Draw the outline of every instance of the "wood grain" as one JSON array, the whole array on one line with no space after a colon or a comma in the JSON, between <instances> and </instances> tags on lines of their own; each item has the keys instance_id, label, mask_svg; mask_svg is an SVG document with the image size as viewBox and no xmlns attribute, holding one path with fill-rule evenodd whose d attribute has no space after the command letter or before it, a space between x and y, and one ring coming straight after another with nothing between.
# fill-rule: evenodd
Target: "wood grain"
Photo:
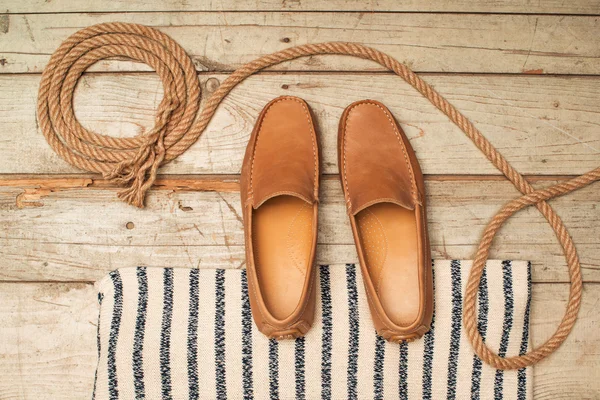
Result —
<instances>
[{"instance_id":1,"label":"wood grain","mask_svg":"<svg viewBox=\"0 0 600 400\"><path fill-rule=\"evenodd\" d=\"M92 281L117 268L141 265L162 267L167 266L175 267L236 268L245 266L245 258L244 247L239 245L221 246L166 246L104 245L69 243L33 242L25 244L22 240L0 239L2 247L0 251L6 266L0 274L0 281ZM555 244L547 244L531 246L498 243L494 247L490 257L497 258L533 260L533 280L537 282L568 282L568 277L564 257L559 246ZM357 263L358 261L354 244L319 244L316 259L319 264L332 264L340 261ZM600 261L597 256L598 244L576 245L580 255L586 282L600 282L598 275ZM437 245L432 248L433 259L447 259L452 257L472 260L476 245L456 245Z\"/></svg>"},{"instance_id":2,"label":"wood grain","mask_svg":"<svg viewBox=\"0 0 600 400\"><path fill-rule=\"evenodd\" d=\"M580 14L599 14L600 4L597 0L574 0L566 2L561 0L549 0L541 2L528 2L517 0L483 0L479 1L457 0L430 0L426 2L418 0L407 0L400 2L393 0L330 0L325 2L320 0L263 0L259 1L247 0L223 0L219 1L189 0L161 0L157 1L139 0L135 1L125 0L116 0L97 2L82 0L36 0L24 2L17 0L6 0L4 5L8 13L29 13L100 12L130 12L141 11L145 12L158 11L166 12L173 11L278 11L330 11L403 12L460 12L509 13Z\"/></svg>"},{"instance_id":3,"label":"wood grain","mask_svg":"<svg viewBox=\"0 0 600 400\"><path fill-rule=\"evenodd\" d=\"M500 174L462 132L414 89L395 76L379 74L346 73L342 74L270 73L252 77L237 88L226 98L200 140L180 157L160 170L163 174L239 174L246 144L256 118L263 106L274 97L285 94L298 96L307 100L313 109L320 134L324 173L337 173L337 126L343 109L353 101L369 98L381 101L389 107L410 139L425 174ZM424 78L467 115L522 174L582 174L598 166L600 144L600 77L480 76L429 75ZM162 85L154 74L110 74L86 74L76 90L75 111L81 123L89 129L114 136L132 136L150 129L153 124L155 110L162 97ZM77 172L50 149L37 125L35 113L39 75L0 76L0 127L5 134L0 136L0 174L67 173ZM206 98L227 76L220 74L201 74L200 79Z\"/></svg>"},{"instance_id":4,"label":"wood grain","mask_svg":"<svg viewBox=\"0 0 600 400\"><path fill-rule=\"evenodd\" d=\"M356 262L356 255L337 179L336 138L338 120L345 106L358 99L373 98L388 105L407 133L427 176L432 246L434 258L472 258L484 225L503 204L518 195L462 133L409 86L370 62L339 56L311 57L284 64L247 80L224 101L204 136L190 150L164 168L145 210L132 209L116 199L116 188L94 175L73 169L52 152L36 124L35 111L40 74L57 45L80 28L107 21L135 22L157 27L173 37L193 58L205 96L213 92L234 68L261 55L300 44L327 41L358 41L386 52L427 75L423 77L468 116L521 173L539 188L598 167L600 148L600 45L600 0L497 1L293 0L116 0L97 2L82 0L4 0L0 16L0 259L0 399L77 399L91 395L96 358L96 293L91 283L115 268L138 265L211 268L239 268L245 265L237 176L249 133L262 106L276 96L287 94L305 98L314 109L322 142L324 178L317 259L320 263ZM574 331L557 354L534 367L534 399L598 399L600 391L600 251L600 192L597 184L552 202L574 239L581 258L585 282L582 310ZM163 92L160 82L146 65L108 59L93 66L78 85L75 100L76 116L91 130L117 136L130 136L148 131ZM491 257L533 261L532 339L536 345L552 335L566 305L568 277L562 253L548 225L535 210L525 210L509 221L493 245Z\"/></svg>"},{"instance_id":5,"label":"wood grain","mask_svg":"<svg viewBox=\"0 0 600 400\"><path fill-rule=\"evenodd\" d=\"M0 335L3 339L0 343L0 393L3 399L48 398L59 400L79 399L90 396L92 390L96 363L96 335L97 307L96 292L93 285L80 283L0 283ZM535 400L548 399L594 399L600 390L600 382L597 378L600 356L600 340L597 334L597 324L600 319L600 309L596 306L600 300L600 285L587 283L584 287L582 310L577 324L572 334L554 356L535 366L534 371L534 396ZM533 342L537 345L553 332L566 304L568 286L564 284L533 284L531 331Z\"/></svg>"},{"instance_id":6,"label":"wood grain","mask_svg":"<svg viewBox=\"0 0 600 400\"><path fill-rule=\"evenodd\" d=\"M236 268L243 265L243 233L239 194L235 192L205 192L187 191L181 183L166 184L163 179L163 186L174 188L152 191L144 211L126 205L116 198L117 189L88 187L67 189L46 184L35 187L0 187L0 243L0 255L9 262L0 273L1 280L95 280L111 269L142 264L193 267L203 266ZM517 196L518 192L507 181L493 180L488 181L470 180L457 181L427 180L429 228L434 255L439 258L472 258L485 224L503 204ZM531 260L534 264L534 281L568 281L560 249L548 225L535 209L527 209L515 216L498 235L491 257ZM597 250L600 236L599 192L596 185L552 201L581 252L585 281L600 281L600 261ZM325 179L322 184L318 241L320 245L319 262L343 262L356 260L352 237L344 206L341 188L336 179ZM544 181L540 186L551 185L554 181Z\"/></svg>"},{"instance_id":7,"label":"wood grain","mask_svg":"<svg viewBox=\"0 0 600 400\"><path fill-rule=\"evenodd\" d=\"M0 285L0 338L0 399L74 399L91 398L97 355L96 341L97 307L96 294L93 285L80 283L61 284L23 283Z\"/></svg>"},{"instance_id":8,"label":"wood grain","mask_svg":"<svg viewBox=\"0 0 600 400\"><path fill-rule=\"evenodd\" d=\"M515 15L507 14L422 14L392 13L336 13L333 19L331 13L199 12L171 13L97 13L4 15L0 40L0 73L41 72L57 46L76 30L98 23L112 21L133 22L157 27L177 41L192 58L197 68L202 71L230 71L259 56L300 44L333 41L357 41L384 51L417 71L450 72L564 74L600 74L600 47L596 44L600 30L600 18L593 16ZM380 71L380 67L371 62L343 56L308 57L273 68L280 70L329 71L350 70ZM147 66L130 62L118 63L108 61L98 63L95 70L115 71L148 70Z\"/></svg>"},{"instance_id":9,"label":"wood grain","mask_svg":"<svg viewBox=\"0 0 600 400\"><path fill-rule=\"evenodd\" d=\"M534 366L534 399L538 400L573 399L598 399L600 391L600 338L598 334L600 317L600 287L596 284L586 284L583 291L581 311L574 329L563 345L549 358ZM531 319L531 332L534 346L538 346L551 336L562 318L566 304L568 288L564 285L558 284L533 284Z\"/></svg>"}]
</instances>

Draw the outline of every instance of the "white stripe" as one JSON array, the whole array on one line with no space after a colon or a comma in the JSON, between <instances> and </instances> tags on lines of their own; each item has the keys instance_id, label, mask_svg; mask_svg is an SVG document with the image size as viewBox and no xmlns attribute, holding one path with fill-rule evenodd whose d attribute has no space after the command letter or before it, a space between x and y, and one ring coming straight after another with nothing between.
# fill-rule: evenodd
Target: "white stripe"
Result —
<instances>
[{"instance_id":1,"label":"white stripe","mask_svg":"<svg viewBox=\"0 0 600 400\"><path fill-rule=\"evenodd\" d=\"M527 285L527 262L512 262L512 271L513 299L514 303L513 320L512 328L509 337L509 343L506 355L508 357L518 355L523 335L524 313L526 306L528 294ZM511 398L517 396L518 386L518 376L516 373L505 371L503 381L503 393L506 398Z\"/></svg>"},{"instance_id":2,"label":"white stripe","mask_svg":"<svg viewBox=\"0 0 600 400\"><path fill-rule=\"evenodd\" d=\"M226 379L227 391L227 397L233 399L239 399L243 398L244 392L244 387L242 381L242 342L240 338L242 327L242 293L240 290L242 277L240 273L230 274L225 273L225 365L227 365Z\"/></svg>"},{"instance_id":3,"label":"white stripe","mask_svg":"<svg viewBox=\"0 0 600 400\"><path fill-rule=\"evenodd\" d=\"M200 399L211 398L215 398L215 363L214 340L215 302L215 270L201 270L199 274L199 305L198 338L198 372L199 386L198 391Z\"/></svg>"},{"instance_id":4,"label":"white stripe","mask_svg":"<svg viewBox=\"0 0 600 400\"><path fill-rule=\"evenodd\" d=\"M399 383L400 345L395 343L391 343L387 342L385 348L384 371L384 386L383 399L392 399L398 397L399 389Z\"/></svg>"},{"instance_id":5,"label":"white stripe","mask_svg":"<svg viewBox=\"0 0 600 400\"><path fill-rule=\"evenodd\" d=\"M472 379L473 354L471 345L465 331L463 322L461 317L461 325L460 350L458 360L456 388L456 398L457 400L470 398ZM461 261L461 290L462 298L464 299L465 290L472 264L472 261Z\"/></svg>"},{"instance_id":6,"label":"white stripe","mask_svg":"<svg viewBox=\"0 0 600 400\"><path fill-rule=\"evenodd\" d=\"M407 373L408 389L408 395L409 399L422 399L423 366L424 344L424 339L421 338L408 344L408 369Z\"/></svg>"},{"instance_id":7,"label":"white stripe","mask_svg":"<svg viewBox=\"0 0 600 400\"><path fill-rule=\"evenodd\" d=\"M492 260L487 262L486 268L487 274L488 287L489 307L486 336L486 343L494 352L498 353L503 327L504 306L503 275L502 264L500 260ZM496 370L485 363L482 364L481 385L481 399L494 399L494 383Z\"/></svg>"},{"instance_id":8,"label":"white stripe","mask_svg":"<svg viewBox=\"0 0 600 400\"><path fill-rule=\"evenodd\" d=\"M138 296L138 289L137 278L135 269L119 270L123 286L123 310L116 353L116 368L117 372L119 397L126 398L135 398L135 390L134 383L132 359L137 312Z\"/></svg>"},{"instance_id":9,"label":"white stripe","mask_svg":"<svg viewBox=\"0 0 600 400\"><path fill-rule=\"evenodd\" d=\"M332 313L332 357L331 390L332 398L347 398L347 380L349 344L349 311L346 272L345 266L340 265L330 267L331 281Z\"/></svg>"},{"instance_id":10,"label":"white stripe","mask_svg":"<svg viewBox=\"0 0 600 400\"><path fill-rule=\"evenodd\" d=\"M288 398L293 399L295 395L295 342L293 339L278 340L278 378L279 376L278 385L280 398Z\"/></svg>"},{"instance_id":11,"label":"white stripe","mask_svg":"<svg viewBox=\"0 0 600 400\"><path fill-rule=\"evenodd\" d=\"M253 373L254 393L255 399L269 399L269 341L265 335L258 330L253 319L252 330L253 347L252 352ZM292 364L288 367L292 368Z\"/></svg>"},{"instance_id":12,"label":"white stripe","mask_svg":"<svg viewBox=\"0 0 600 400\"><path fill-rule=\"evenodd\" d=\"M187 338L189 311L189 269L174 268L173 285L173 315L171 328L170 357L171 377L172 393L173 399L189 399L189 395L187 361Z\"/></svg>"},{"instance_id":13,"label":"white stripe","mask_svg":"<svg viewBox=\"0 0 600 400\"><path fill-rule=\"evenodd\" d=\"M146 319L146 329L144 339L143 354L144 364L145 390L146 398L151 399L158 398L162 398L161 376L160 365L161 332L163 304L164 285L163 284L164 269L160 268L147 268L148 290L148 299Z\"/></svg>"},{"instance_id":14,"label":"white stripe","mask_svg":"<svg viewBox=\"0 0 600 400\"><path fill-rule=\"evenodd\" d=\"M451 265L451 261L443 261L435 264L435 281L436 287L434 292L435 298L436 314L434 350L434 356L432 366L432 398L446 398L447 392L448 368L448 362L451 337L452 303L452 286Z\"/></svg>"},{"instance_id":15,"label":"white stripe","mask_svg":"<svg viewBox=\"0 0 600 400\"><path fill-rule=\"evenodd\" d=\"M314 320L312 327L305 336L305 398L308 400L321 398L321 369L322 347L322 307L320 279L320 272L319 267L317 264L315 274L316 306Z\"/></svg>"},{"instance_id":16,"label":"white stripe","mask_svg":"<svg viewBox=\"0 0 600 400\"><path fill-rule=\"evenodd\" d=\"M111 278L107 275L98 283L99 292L103 294L103 299L100 314L100 341L101 347L100 358L98 363L98 367L96 387L96 399L101 400L109 398L108 387L107 352L110 335L110 329L112 318L112 313L114 305L114 287Z\"/></svg>"},{"instance_id":17,"label":"white stripe","mask_svg":"<svg viewBox=\"0 0 600 400\"><path fill-rule=\"evenodd\" d=\"M242 363L242 343L240 336L242 327L241 323L242 317L242 292L240 291L241 283L241 274L237 271L228 269L225 273L225 343L226 379L227 397L235 399L239 398L243 398L243 385L242 380L243 376Z\"/></svg>"},{"instance_id":18,"label":"white stripe","mask_svg":"<svg viewBox=\"0 0 600 400\"><path fill-rule=\"evenodd\" d=\"M374 373L375 355L376 333L370 313L363 281L362 272L357 264L356 268L356 280L358 295L359 325L359 349L358 356L359 358L357 379L359 383L357 387L358 395L358 399L364 399L373 398L374 392Z\"/></svg>"}]
</instances>

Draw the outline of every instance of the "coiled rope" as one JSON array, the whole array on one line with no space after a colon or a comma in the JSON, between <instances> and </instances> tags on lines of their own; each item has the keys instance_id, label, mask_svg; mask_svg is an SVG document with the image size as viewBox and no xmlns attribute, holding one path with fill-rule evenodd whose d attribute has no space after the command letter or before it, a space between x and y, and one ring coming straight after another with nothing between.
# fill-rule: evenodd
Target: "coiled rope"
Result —
<instances>
[{"instance_id":1,"label":"coiled rope","mask_svg":"<svg viewBox=\"0 0 600 400\"><path fill-rule=\"evenodd\" d=\"M487 226L479 246L469 278L464 299L464 325L475 352L483 361L498 369L517 369L531 365L543 359L559 347L573 328L581 305L582 281L579 259L572 240L560 218L545 201L569 193L600 179L600 167L573 179L541 190L536 190L518 173L469 120L436 91L407 67L393 58L377 50L355 43L334 42L302 45L266 55L244 65L232 73L210 97L197 116L201 91L193 64L182 48L164 33L144 25L121 23L104 23L80 30L63 42L52 56L43 73L39 91L38 120L44 135L54 151L71 164L85 170L100 173L107 179L127 187L118 194L125 202L143 208L145 195L155 180L159 166L172 160L188 149L202 134L223 98L239 83L251 75L267 67L304 56L327 54L349 55L374 61L404 79L454 122L523 195L505 205ZM551 225L564 251L570 275L570 292L566 312L555 333L541 346L523 355L511 357L500 357L485 345L477 327L476 302L480 280L494 236L507 219L521 209L534 204ZM115 56L128 58L150 65L160 76L164 89L164 97L157 110L155 126L146 134L131 138L117 138L88 131L75 118L72 103L74 89L83 72L91 65L100 60Z\"/></svg>"}]
</instances>

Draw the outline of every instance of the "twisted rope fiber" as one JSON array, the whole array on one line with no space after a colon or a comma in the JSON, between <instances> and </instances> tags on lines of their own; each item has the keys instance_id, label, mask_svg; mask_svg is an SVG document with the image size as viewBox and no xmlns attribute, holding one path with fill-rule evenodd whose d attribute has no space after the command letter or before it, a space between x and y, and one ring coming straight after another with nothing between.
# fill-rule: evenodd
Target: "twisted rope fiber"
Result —
<instances>
[{"instance_id":1,"label":"twisted rope fiber","mask_svg":"<svg viewBox=\"0 0 600 400\"><path fill-rule=\"evenodd\" d=\"M158 167L174 159L188 149L202 134L224 97L239 83L251 75L267 67L304 56L324 54L342 54L375 61L404 79L454 122L523 195L505 205L486 227L471 270L464 299L464 326L475 351L483 361L498 369L517 369L532 365L546 357L559 347L573 328L581 305L582 283L580 263L574 244L561 219L545 201L566 194L600 180L600 167L570 180L544 189L536 190L508 162L469 120L436 91L407 67L384 53L356 43L337 42L301 45L263 56L242 66L231 74L207 100L203 109L198 114L201 91L193 64L182 48L168 36L155 29L142 25L122 23L104 23L80 30L63 42L52 56L43 74L39 89L38 120L44 135L54 151L71 164L82 169L103 174L105 178L127 187L118 194L125 202L143 208L145 194L155 181ZM570 275L570 294L565 314L555 333L544 344L522 356L500 357L485 345L477 328L476 305L479 284L493 239L504 222L523 207L536 206L552 227L563 249ZM86 69L97 61L114 56L124 57L145 63L153 67L162 80L165 93L157 111L155 126L146 134L131 138L116 138L88 131L76 120L73 109L73 93L78 80Z\"/></svg>"}]
</instances>

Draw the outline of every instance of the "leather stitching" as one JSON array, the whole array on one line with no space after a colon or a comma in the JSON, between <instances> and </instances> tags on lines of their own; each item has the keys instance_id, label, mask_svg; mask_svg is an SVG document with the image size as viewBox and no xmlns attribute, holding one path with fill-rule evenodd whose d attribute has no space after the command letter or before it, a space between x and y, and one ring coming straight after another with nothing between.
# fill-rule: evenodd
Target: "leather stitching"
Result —
<instances>
[{"instance_id":1,"label":"leather stitching","mask_svg":"<svg viewBox=\"0 0 600 400\"><path fill-rule=\"evenodd\" d=\"M347 142L346 138L347 138L346 132L348 129L348 121L352 109L362 105L370 105L375 106L382 110L388 119L401 146L406 163L410 173L409 177L411 181L411 193L414 200L415 196L415 189L416 185L412 170L404 144L397 129L396 125L387 111L378 104L371 102L362 102L352 106L346 113L346 118L344 122L343 139L343 163L344 183L346 188L348 209L352 208L351 207L350 193L347 178L347 161L346 156ZM370 295L369 291L365 286L365 290L368 300L374 304L373 309L377 315L381 323L390 331L396 330L387 323L380 313L372 296Z\"/></svg>"},{"instance_id":2,"label":"leather stitching","mask_svg":"<svg viewBox=\"0 0 600 400\"><path fill-rule=\"evenodd\" d=\"M315 139L315 130L310 117L310 113L304 102L292 97L283 97L270 104L268 108L263 115L260 121L256 136L252 157L249 187L249 196L253 199L253 178L254 166L262 124L266 118L267 114L271 111L273 105L279 102L289 100L298 102L302 107L306 115L310 128L314 162L314 179L313 186L316 186L318 175L318 162ZM256 301L258 310L263 320L263 324L275 330L280 329L287 329L298 323L303 317L309 302L310 297L313 291L314 279L311 278L307 292L306 300L298 316L286 326L277 328L267 322L267 318L259 304L258 293L255 280L249 279L252 289L252 294ZM256 280L259 274L257 263L253 261ZM252 242L255 247L255 237L253 234ZM311 265L311 274L313 273L314 265ZM254 255L257 262L257 255Z\"/></svg>"},{"instance_id":3,"label":"leather stitching","mask_svg":"<svg viewBox=\"0 0 600 400\"><path fill-rule=\"evenodd\" d=\"M399 203L397 199L391 198L378 198L366 203L365 203L357 213L364 210L369 207L376 204L381 202L386 201L396 204L398 204ZM420 202L417 204L421 204ZM401 206L405 208L407 207Z\"/></svg>"},{"instance_id":4,"label":"leather stitching","mask_svg":"<svg viewBox=\"0 0 600 400\"><path fill-rule=\"evenodd\" d=\"M409 159L406 149L395 122L389 113L382 107L378 104L366 101L353 105L347 112L344 124L343 137L343 161L344 181L348 197L347 201L349 209L351 207L350 194L348 185L347 176L346 146L347 141L346 138L347 137L346 132L348 129L348 123L351 112L351 110L363 105L372 105L382 110L386 116L400 144L409 173L409 177L411 182L411 195L416 202L420 202L416 195L416 184L413 171Z\"/></svg>"},{"instance_id":5,"label":"leather stitching","mask_svg":"<svg viewBox=\"0 0 600 400\"><path fill-rule=\"evenodd\" d=\"M314 162L314 178L313 185L315 188L318 177L318 172L317 165L318 161L316 148L315 137L316 135L313 124L311 120L310 113L304 102L294 97L281 97L281 98L269 104L268 108L262 116L257 131L252 157L251 169L250 173L249 192L253 195L253 180L254 164L258 146L260 134L262 127L262 125L268 114L272 110L272 106L280 102L288 100L295 101L301 105L305 113L310 128Z\"/></svg>"}]
</instances>

